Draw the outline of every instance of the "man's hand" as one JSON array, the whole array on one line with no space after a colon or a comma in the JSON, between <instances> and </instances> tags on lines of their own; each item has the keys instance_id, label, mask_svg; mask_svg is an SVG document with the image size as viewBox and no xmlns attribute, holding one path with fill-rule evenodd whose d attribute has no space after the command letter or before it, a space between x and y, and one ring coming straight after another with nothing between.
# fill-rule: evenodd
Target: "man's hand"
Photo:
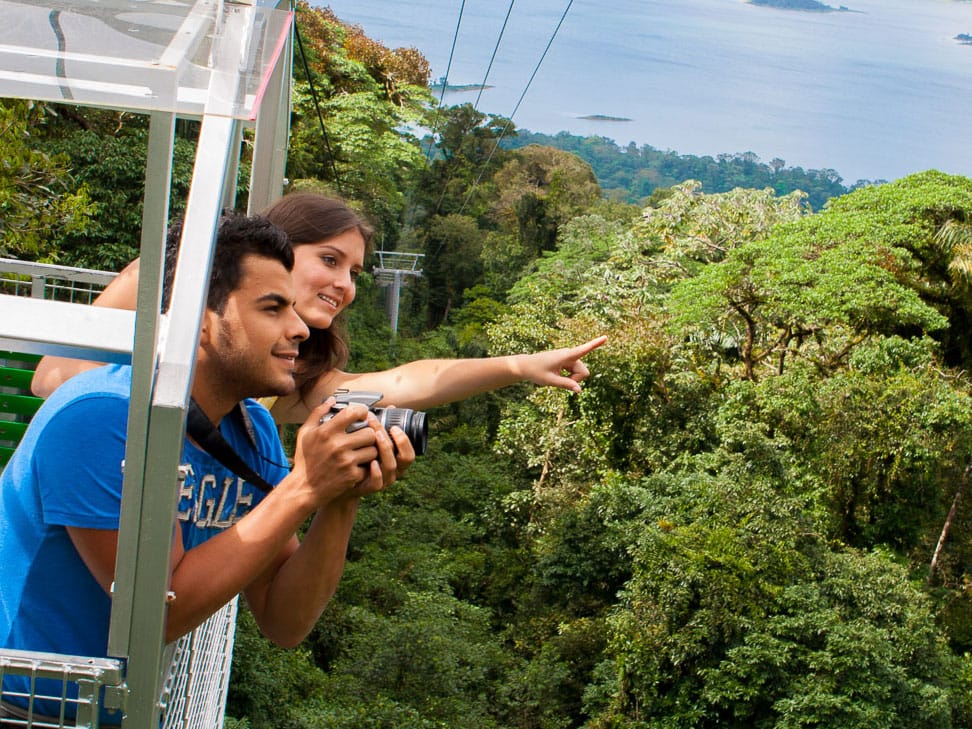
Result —
<instances>
[{"instance_id":1,"label":"man's hand","mask_svg":"<svg viewBox=\"0 0 972 729\"><path fill-rule=\"evenodd\" d=\"M344 496L359 496L378 491L393 483L415 460L414 449L406 434L396 426L388 433L365 405L354 404L330 414L335 401L332 396L313 410L298 433L294 472L303 476L313 493L312 499L317 507ZM363 420L367 427L351 428Z\"/></svg>"},{"instance_id":2,"label":"man's hand","mask_svg":"<svg viewBox=\"0 0 972 729\"><path fill-rule=\"evenodd\" d=\"M379 455L376 431L380 426L374 415L363 405L353 404L336 412L329 419L323 420L334 404L334 398L329 398L313 410L298 432L293 473L304 480L315 506L320 507L342 496L359 485L374 488L371 464ZM347 430L358 421L366 421L369 427ZM381 484L381 472L379 468L377 489Z\"/></svg>"},{"instance_id":3,"label":"man's hand","mask_svg":"<svg viewBox=\"0 0 972 729\"><path fill-rule=\"evenodd\" d=\"M415 460L414 448L409 438L402 428L393 425L390 431L385 431L375 417L374 421L377 426L376 440L380 457L372 464L372 476L380 475L381 484L377 490L387 487L397 480ZM374 474L376 466L379 474Z\"/></svg>"},{"instance_id":4,"label":"man's hand","mask_svg":"<svg viewBox=\"0 0 972 729\"><path fill-rule=\"evenodd\" d=\"M394 483L415 460L414 448L406 433L399 426L394 426L387 432L372 412L368 412L366 425L374 431L375 443L379 456L369 463L367 476L354 487L353 494L358 496L379 491Z\"/></svg>"}]
</instances>

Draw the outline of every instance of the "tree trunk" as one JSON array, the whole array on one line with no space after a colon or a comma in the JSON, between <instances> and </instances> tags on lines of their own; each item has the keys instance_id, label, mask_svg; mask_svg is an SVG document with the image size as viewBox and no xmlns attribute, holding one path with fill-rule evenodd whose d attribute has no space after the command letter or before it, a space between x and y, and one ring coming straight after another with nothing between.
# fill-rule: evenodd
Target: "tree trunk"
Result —
<instances>
[{"instance_id":1,"label":"tree trunk","mask_svg":"<svg viewBox=\"0 0 972 729\"><path fill-rule=\"evenodd\" d=\"M950 509L945 521L932 558L929 568L928 580L931 581L934 576L942 549L953 521L955 517L960 499L967 486L972 463L965 468L962 479L957 489Z\"/></svg>"}]
</instances>

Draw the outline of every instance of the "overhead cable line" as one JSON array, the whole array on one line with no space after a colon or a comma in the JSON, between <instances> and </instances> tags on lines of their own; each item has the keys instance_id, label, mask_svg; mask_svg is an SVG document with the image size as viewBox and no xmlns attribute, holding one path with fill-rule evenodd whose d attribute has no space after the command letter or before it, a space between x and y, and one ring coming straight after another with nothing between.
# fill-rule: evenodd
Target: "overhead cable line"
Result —
<instances>
[{"instance_id":1,"label":"overhead cable line","mask_svg":"<svg viewBox=\"0 0 972 729\"><path fill-rule=\"evenodd\" d=\"M487 68L482 82L473 108L477 108L483 92L485 90L488 78L506 28L515 2L515 0L511 0L501 29L495 45Z\"/></svg>"},{"instance_id":2,"label":"overhead cable line","mask_svg":"<svg viewBox=\"0 0 972 729\"><path fill-rule=\"evenodd\" d=\"M512 10L516 0L511 0L502 26L501 28L479 90L476 101L472 107L476 111L483 92L486 87L489 75L510 18ZM439 197L434 208L434 212L438 213L445 196L448 186L454 175L454 169L450 169L446 179L442 186ZM457 144L461 148L462 143L467 133L467 129L463 129Z\"/></svg>"},{"instance_id":3,"label":"overhead cable line","mask_svg":"<svg viewBox=\"0 0 972 729\"><path fill-rule=\"evenodd\" d=\"M460 4L459 13L453 38L445 75L441 77L442 87L440 91L438 103L435 110L432 126L428 134L429 143L426 152L426 163L431 165L432 152L435 145L435 136L438 126L441 108L446 90L448 86L448 81L464 11L465 0L461 0ZM408 191L406 197L405 211L406 215L413 207L414 184ZM406 224L408 223L407 216L403 216Z\"/></svg>"},{"instance_id":4,"label":"overhead cable line","mask_svg":"<svg viewBox=\"0 0 972 729\"><path fill-rule=\"evenodd\" d=\"M508 132L514 117L526 95L565 19L574 0L569 0L565 9L530 77L512 112L508 118L503 130L482 166L478 177L470 189L459 211L462 214L475 189L481 181L487 167L502 140Z\"/></svg>"},{"instance_id":5,"label":"overhead cable line","mask_svg":"<svg viewBox=\"0 0 972 729\"><path fill-rule=\"evenodd\" d=\"M464 10L465 0L461 0L459 14L455 30L445 75L441 78L442 86L440 93L439 100L433 120L433 124L429 136L429 145L426 157L426 161L430 163L434 140L438 124L439 114L448 85L448 81L463 15Z\"/></svg>"},{"instance_id":6,"label":"overhead cable line","mask_svg":"<svg viewBox=\"0 0 972 729\"><path fill-rule=\"evenodd\" d=\"M339 193L343 198L344 194L327 133L320 104L307 59L295 13L294 22L294 31L305 74L314 104L324 143L329 160L335 184Z\"/></svg>"}]
</instances>

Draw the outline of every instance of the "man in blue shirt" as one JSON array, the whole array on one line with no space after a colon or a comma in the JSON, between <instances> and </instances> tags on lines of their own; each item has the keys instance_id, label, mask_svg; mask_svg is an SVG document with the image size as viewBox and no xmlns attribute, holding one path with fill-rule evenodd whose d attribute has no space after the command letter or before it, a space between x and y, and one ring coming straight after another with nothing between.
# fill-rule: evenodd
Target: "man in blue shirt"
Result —
<instances>
[{"instance_id":1,"label":"man in blue shirt","mask_svg":"<svg viewBox=\"0 0 972 729\"><path fill-rule=\"evenodd\" d=\"M250 398L292 393L298 346L309 331L294 309L293 254L285 234L263 219L229 215L221 218L207 303L203 317L192 394L202 411L257 474L276 487L266 495L187 438L184 448L187 477L180 489L170 566L170 589L175 596L167 611L166 638L169 642L190 631L241 591L264 634L278 645L294 647L308 634L337 587L360 496L387 487L415 459L411 443L399 428L387 433L365 406L354 405L321 422L333 401L322 402L298 432L293 469L289 468L270 413ZM0 640L3 647L86 656L105 656L121 500L122 474L131 374L127 365L92 369L68 380L40 409L0 479ZM243 418L230 416L241 401L253 427L249 435ZM8 675L4 681L5 694L27 688ZM371 426L346 432L354 422L363 420ZM310 518L308 529L300 542L295 533ZM57 708L40 706L34 710L57 715Z\"/></svg>"}]
</instances>

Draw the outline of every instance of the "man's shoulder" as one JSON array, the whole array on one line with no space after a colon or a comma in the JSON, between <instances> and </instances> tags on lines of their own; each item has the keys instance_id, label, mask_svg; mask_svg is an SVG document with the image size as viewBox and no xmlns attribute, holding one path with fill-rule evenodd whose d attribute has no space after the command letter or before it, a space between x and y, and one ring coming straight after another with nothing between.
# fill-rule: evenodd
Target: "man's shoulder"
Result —
<instances>
[{"instance_id":1,"label":"man's shoulder","mask_svg":"<svg viewBox=\"0 0 972 729\"><path fill-rule=\"evenodd\" d=\"M239 425L243 426L237 431L239 439L235 445L242 447L244 442L260 455L260 470L266 471L266 468L290 468L284 464L286 459L277 424L265 406L253 399L247 399L241 402L244 422ZM286 474L265 472L264 476L273 484ZM246 433L241 432L245 429Z\"/></svg>"},{"instance_id":2,"label":"man's shoulder","mask_svg":"<svg viewBox=\"0 0 972 729\"><path fill-rule=\"evenodd\" d=\"M121 365L108 365L84 371L67 380L50 395L34 417L33 421L43 422L66 411L89 411L103 406L107 402L116 401L125 403L126 408L130 398L131 370L129 366Z\"/></svg>"},{"instance_id":3,"label":"man's shoulder","mask_svg":"<svg viewBox=\"0 0 972 729\"><path fill-rule=\"evenodd\" d=\"M257 400L248 398L241 402L243 418L243 424L248 433L248 438L252 444L260 448L268 446L275 448L279 442L279 433L277 425L267 407Z\"/></svg>"},{"instance_id":4,"label":"man's shoulder","mask_svg":"<svg viewBox=\"0 0 972 729\"><path fill-rule=\"evenodd\" d=\"M77 458L94 459L101 457L114 458L119 443L124 448L130 390L130 378L124 366L108 366L82 372L63 383L43 404L33 417L14 458L48 465L60 462L73 463ZM58 457L48 458L53 451Z\"/></svg>"},{"instance_id":5,"label":"man's shoulder","mask_svg":"<svg viewBox=\"0 0 972 729\"><path fill-rule=\"evenodd\" d=\"M277 434L277 426L267 406L257 399L247 398L240 403L245 420L249 421L253 427L261 431L272 431Z\"/></svg>"},{"instance_id":6,"label":"man's shoulder","mask_svg":"<svg viewBox=\"0 0 972 729\"><path fill-rule=\"evenodd\" d=\"M244 399L241 403L250 417L256 418L269 423L273 423L273 418L269 410L276 398L260 398L259 399L251 398Z\"/></svg>"}]
</instances>

